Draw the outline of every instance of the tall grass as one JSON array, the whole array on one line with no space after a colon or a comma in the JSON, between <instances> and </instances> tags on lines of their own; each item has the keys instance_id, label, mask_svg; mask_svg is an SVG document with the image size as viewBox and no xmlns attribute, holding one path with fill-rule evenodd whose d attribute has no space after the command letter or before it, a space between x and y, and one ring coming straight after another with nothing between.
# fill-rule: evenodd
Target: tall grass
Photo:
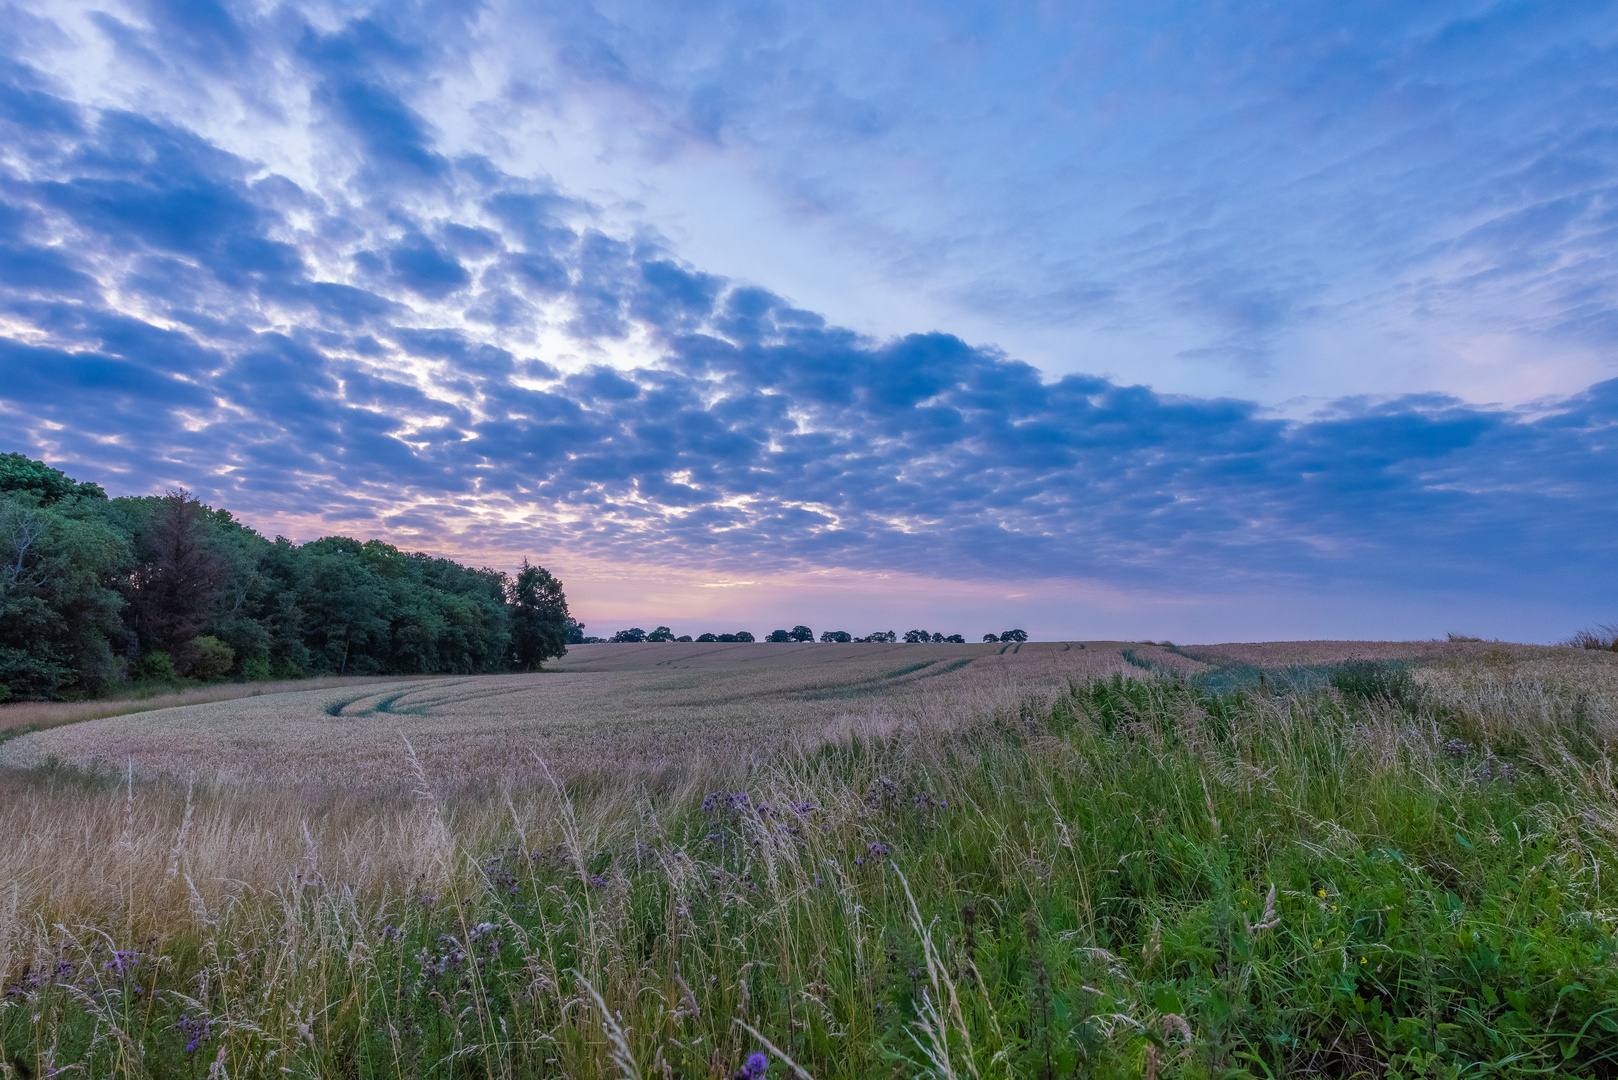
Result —
<instances>
[{"instance_id":1,"label":"tall grass","mask_svg":"<svg viewBox=\"0 0 1618 1080\"><path fill-rule=\"evenodd\" d=\"M581 797L563 782L446 799L403 744L399 798L320 804L66 774L14 779L36 799L40 849L74 859L0 895L1 1075L39 1076L75 1066L90 1076L733 1076L759 1051L777 1076L867 1077L1618 1075L1618 966L1610 874L1618 827L1611 754L1618 709L1607 691L1485 667L1377 689L1371 671L1350 670L1344 687L1212 691L1174 677L1091 679L1050 702L1008 703L955 730L873 728L751 768L666 793L596 787ZM245 877L279 869L273 887L232 886L231 858Z\"/></svg>"}]
</instances>

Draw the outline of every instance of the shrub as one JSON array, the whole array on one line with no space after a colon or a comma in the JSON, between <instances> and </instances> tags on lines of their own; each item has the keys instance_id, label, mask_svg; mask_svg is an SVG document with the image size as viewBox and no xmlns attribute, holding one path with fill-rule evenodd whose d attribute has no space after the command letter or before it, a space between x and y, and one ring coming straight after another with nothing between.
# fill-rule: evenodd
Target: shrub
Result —
<instances>
[{"instance_id":1,"label":"shrub","mask_svg":"<svg viewBox=\"0 0 1618 1080\"><path fill-rule=\"evenodd\" d=\"M0 704L10 699L11 695L11 691L8 685L0 683Z\"/></svg>"},{"instance_id":2,"label":"shrub","mask_svg":"<svg viewBox=\"0 0 1618 1080\"><path fill-rule=\"evenodd\" d=\"M1346 695L1369 701L1385 699L1395 704L1408 707L1417 699L1417 688L1407 665L1393 662L1373 660L1350 660L1338 665L1330 676L1330 684Z\"/></svg>"},{"instance_id":3,"label":"shrub","mask_svg":"<svg viewBox=\"0 0 1618 1080\"><path fill-rule=\"evenodd\" d=\"M137 670L138 677L144 680L159 681L178 681L179 675L169 654L163 651L152 651L141 657Z\"/></svg>"},{"instance_id":4,"label":"shrub","mask_svg":"<svg viewBox=\"0 0 1618 1080\"><path fill-rule=\"evenodd\" d=\"M249 681L269 681L274 678L274 673L271 663L268 658L260 657L253 657L246 660L243 665L243 677Z\"/></svg>"},{"instance_id":5,"label":"shrub","mask_svg":"<svg viewBox=\"0 0 1618 1080\"><path fill-rule=\"evenodd\" d=\"M207 682L217 681L227 677L235 666L235 650L212 636L201 636L189 643L191 677Z\"/></svg>"},{"instance_id":6,"label":"shrub","mask_svg":"<svg viewBox=\"0 0 1618 1080\"><path fill-rule=\"evenodd\" d=\"M1557 644L1567 647L1595 650L1618 651L1618 623L1604 623L1579 631Z\"/></svg>"},{"instance_id":7,"label":"shrub","mask_svg":"<svg viewBox=\"0 0 1618 1080\"><path fill-rule=\"evenodd\" d=\"M309 673L295 661L289 658L282 658L273 662L271 666L271 675L273 679L286 680L304 678Z\"/></svg>"}]
</instances>

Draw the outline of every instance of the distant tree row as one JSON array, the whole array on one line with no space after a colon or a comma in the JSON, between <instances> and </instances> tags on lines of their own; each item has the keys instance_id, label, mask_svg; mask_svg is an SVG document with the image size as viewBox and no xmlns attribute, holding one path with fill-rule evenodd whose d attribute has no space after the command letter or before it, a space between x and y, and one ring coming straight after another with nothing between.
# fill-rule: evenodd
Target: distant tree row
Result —
<instances>
[{"instance_id":1,"label":"distant tree row","mask_svg":"<svg viewBox=\"0 0 1618 1080\"><path fill-rule=\"evenodd\" d=\"M577 625L569 617L562 584L543 568L525 563L515 576L399 549L379 541L333 536L298 545L280 537L272 541L180 490L163 496L109 499L103 490L18 453L0 455L0 700L81 697L134 681L294 678L312 674L468 673L536 669L545 659L563 655Z\"/></svg>"},{"instance_id":2,"label":"distant tree row","mask_svg":"<svg viewBox=\"0 0 1618 1080\"><path fill-rule=\"evenodd\" d=\"M693 639L690 635L676 637L668 626L660 626L649 633L638 627L616 632L609 639L593 638L584 638L582 643L597 643L605 641L612 643L683 642L755 642L755 636L747 631L722 634L705 633Z\"/></svg>"},{"instance_id":3,"label":"distant tree row","mask_svg":"<svg viewBox=\"0 0 1618 1080\"><path fill-rule=\"evenodd\" d=\"M638 627L616 632L608 641L612 643L690 642L694 639L688 635L676 637L668 627L660 626L650 633ZM824 631L818 638L823 643L895 643L902 639L895 631L874 631L865 637L855 637L846 631ZM798 624L790 630L778 629L767 635L764 640L773 643L803 643L815 641L815 634L809 626ZM966 643L966 638L960 634L945 634L916 629L905 632L902 638L905 643ZM703 633L695 638L695 642L754 642L754 636L745 630L732 634ZM984 634L982 642L1026 642L1028 634L1019 628L998 634ZM582 637L582 624L578 624L581 637L575 643L597 643L605 639Z\"/></svg>"}]
</instances>

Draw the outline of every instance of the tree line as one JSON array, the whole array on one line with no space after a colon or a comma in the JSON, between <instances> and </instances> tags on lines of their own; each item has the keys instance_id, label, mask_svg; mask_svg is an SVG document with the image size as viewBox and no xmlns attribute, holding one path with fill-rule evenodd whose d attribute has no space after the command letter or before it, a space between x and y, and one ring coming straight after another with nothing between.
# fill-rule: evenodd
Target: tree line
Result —
<instances>
[{"instance_id":1,"label":"tree line","mask_svg":"<svg viewBox=\"0 0 1618 1080\"><path fill-rule=\"evenodd\" d=\"M396 548L380 541L331 536L298 545L282 537L267 539L222 510L208 507L181 490L158 496L109 498L99 485L78 482L44 463L13 453L0 455L0 700L94 696L127 683L295 678L316 674L456 674L537 669L545 659L564 655L569 639L582 640L582 626L570 618L562 583L542 567L525 562L516 576Z\"/></svg>"},{"instance_id":2,"label":"tree line","mask_svg":"<svg viewBox=\"0 0 1618 1080\"><path fill-rule=\"evenodd\" d=\"M638 627L616 632L610 638L580 637L575 643L718 642L755 642L755 636L747 631L725 634L704 633L694 638L689 635L675 636L668 626L660 626L650 632ZM865 637L855 637L847 631L823 631L818 638L823 643L896 643L902 638L896 631L874 631ZM763 639L773 643L812 642L816 640L813 629L800 623L790 630L776 629ZM918 629L904 632L902 639L905 643L967 643L962 634L945 634ZM1023 629L1010 629L999 634L989 633L982 636L983 643L1004 642L1026 642L1029 636Z\"/></svg>"}]
</instances>

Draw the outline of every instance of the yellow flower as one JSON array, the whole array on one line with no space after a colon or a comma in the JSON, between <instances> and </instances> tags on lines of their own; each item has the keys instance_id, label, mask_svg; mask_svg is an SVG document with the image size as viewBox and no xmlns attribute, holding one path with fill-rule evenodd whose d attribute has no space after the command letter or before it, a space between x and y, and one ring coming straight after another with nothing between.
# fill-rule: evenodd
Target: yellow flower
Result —
<instances>
[{"instance_id":1,"label":"yellow flower","mask_svg":"<svg viewBox=\"0 0 1618 1080\"><path fill-rule=\"evenodd\" d=\"M1338 909L1336 905L1331 905L1331 909L1335 911L1336 910Z\"/></svg>"},{"instance_id":2,"label":"yellow flower","mask_svg":"<svg viewBox=\"0 0 1618 1080\"><path fill-rule=\"evenodd\" d=\"M1360 961L1361 965L1367 963L1367 959L1365 957L1361 957Z\"/></svg>"},{"instance_id":3,"label":"yellow flower","mask_svg":"<svg viewBox=\"0 0 1618 1080\"><path fill-rule=\"evenodd\" d=\"M1320 898L1324 898L1326 896L1326 892L1323 888L1316 891Z\"/></svg>"},{"instance_id":4,"label":"yellow flower","mask_svg":"<svg viewBox=\"0 0 1618 1080\"><path fill-rule=\"evenodd\" d=\"M1316 946L1317 949L1323 946L1323 939L1317 939Z\"/></svg>"}]
</instances>

